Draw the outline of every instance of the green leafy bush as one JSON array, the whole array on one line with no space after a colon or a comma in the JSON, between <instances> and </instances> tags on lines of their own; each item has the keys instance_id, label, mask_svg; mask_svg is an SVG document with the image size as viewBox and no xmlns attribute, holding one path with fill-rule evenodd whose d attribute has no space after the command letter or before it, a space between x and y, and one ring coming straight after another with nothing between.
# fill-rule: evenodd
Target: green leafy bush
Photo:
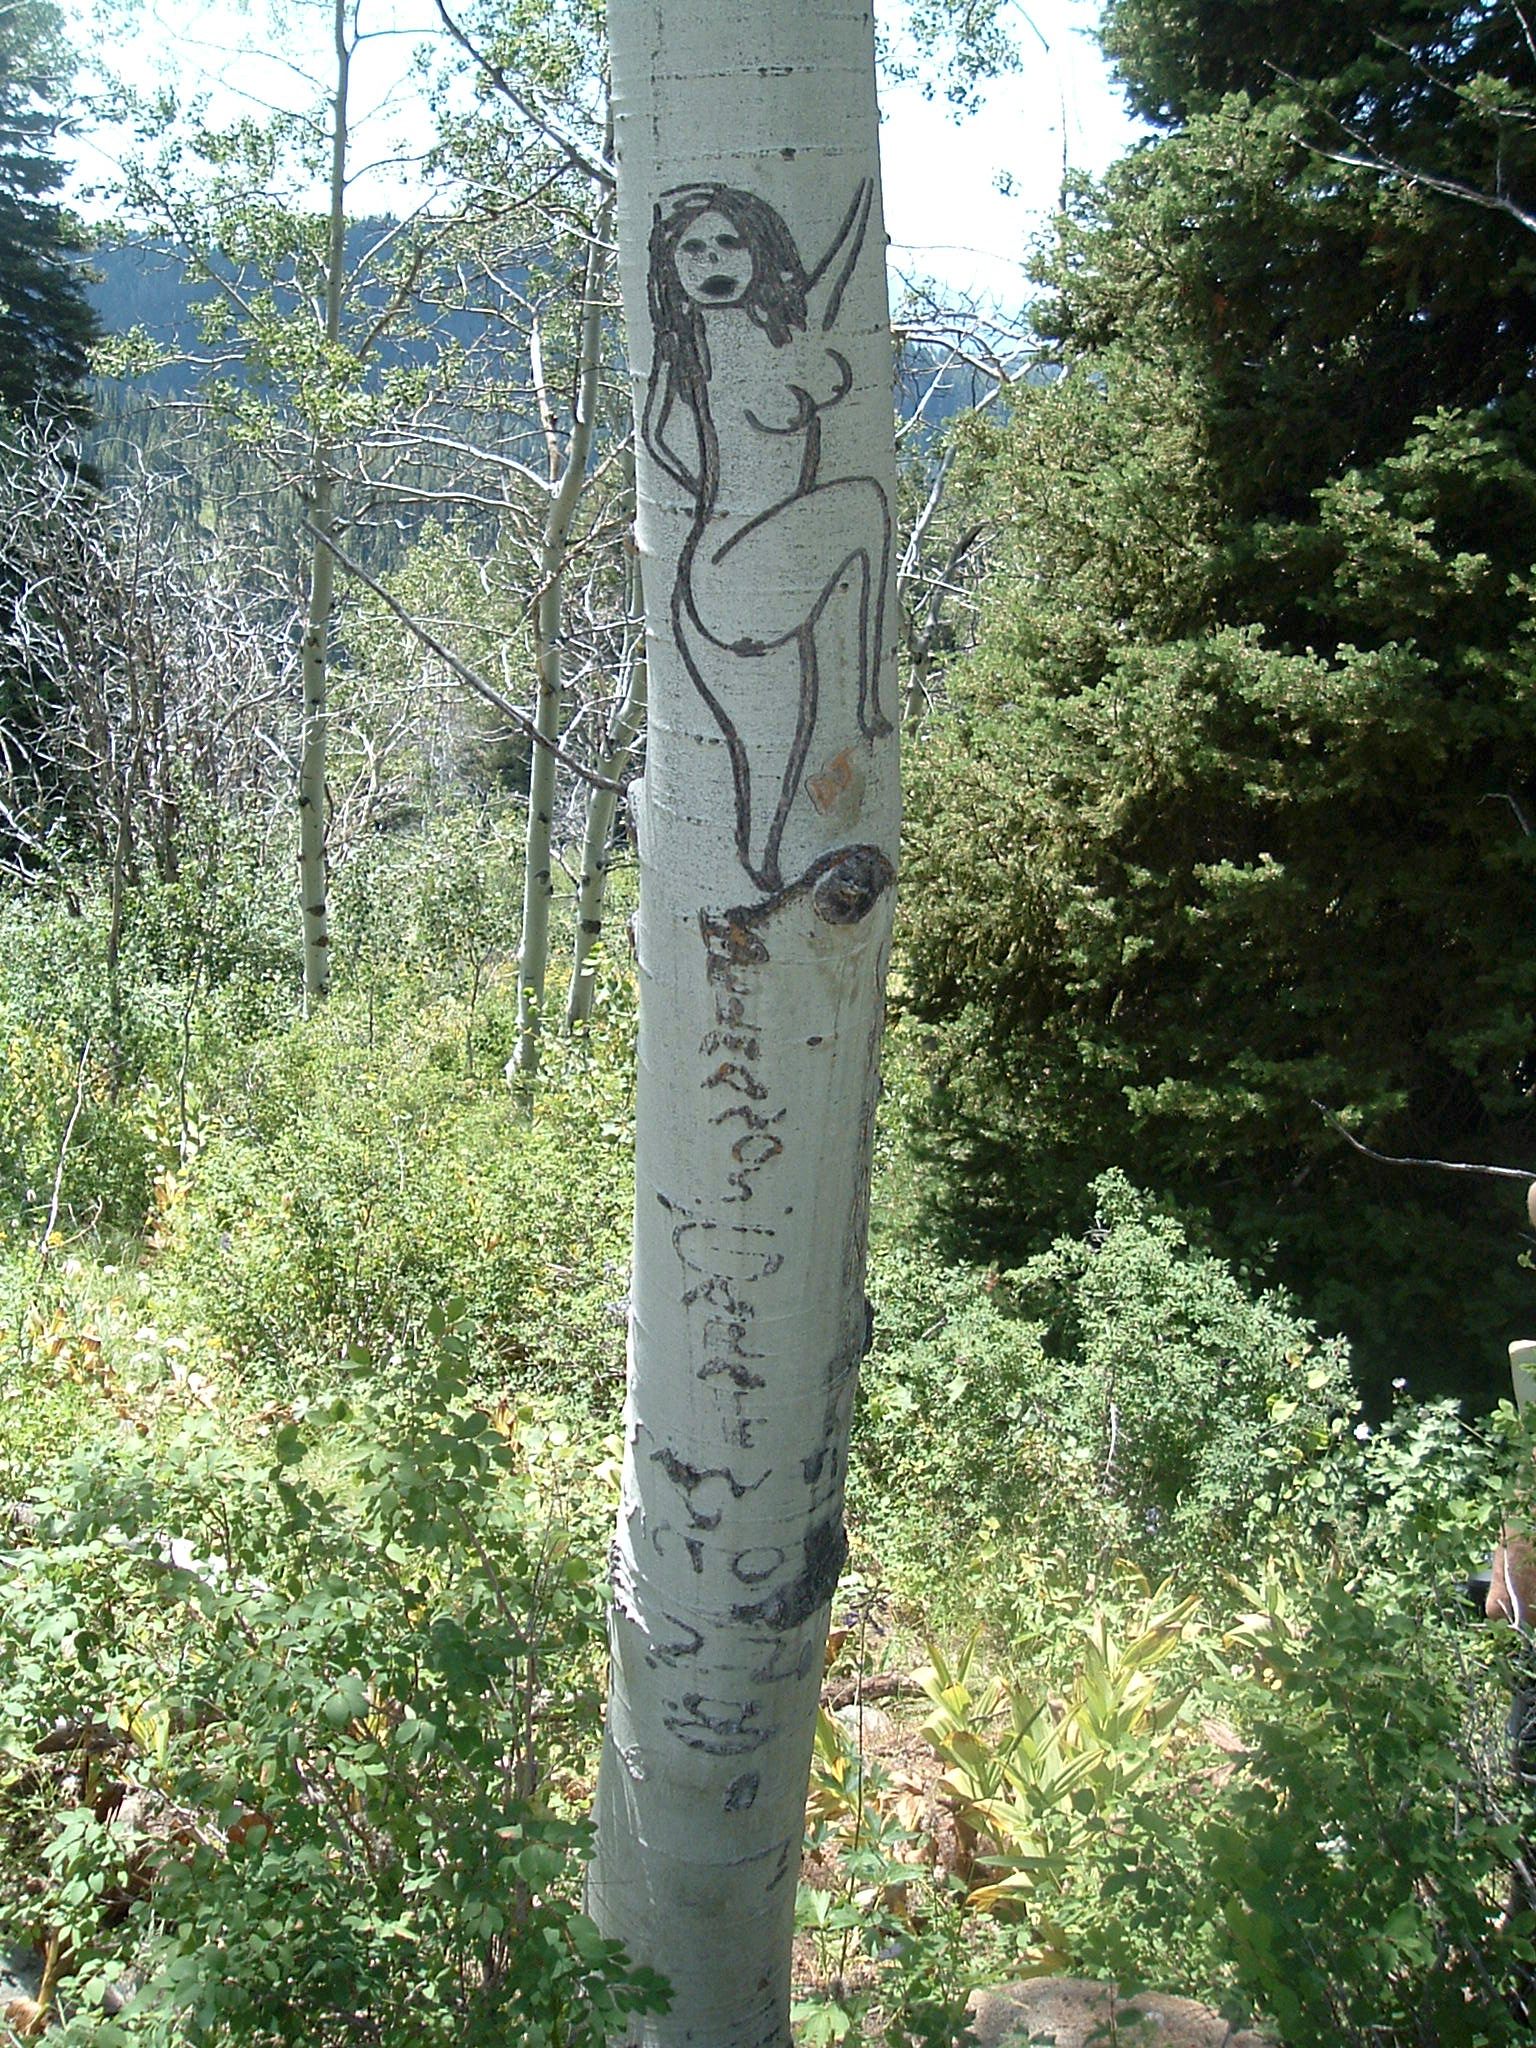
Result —
<instances>
[{"instance_id":1,"label":"green leafy bush","mask_svg":"<svg viewBox=\"0 0 1536 2048\"><path fill-rule=\"evenodd\" d=\"M963 2025L969 1978L962 1887L934 1865L930 1840L917 1828L884 1767L851 1742L844 1727L824 1711L818 1716L809 1787L806 1851L817 1881L800 1883L795 1924L809 1940L816 1959L818 1983L803 1988L791 2009L796 2039L811 2048L876 2039L889 2048L950 2048Z\"/></svg>"},{"instance_id":2,"label":"green leafy bush","mask_svg":"<svg viewBox=\"0 0 1536 2048\"><path fill-rule=\"evenodd\" d=\"M337 988L363 1000L371 1034L403 1001L454 995L463 1003L465 1070L479 1063L491 1071L499 1062L496 1048L476 1044L480 1001L497 967L515 958L521 903L521 854L514 842L515 817L505 820L491 809L465 808L427 821L408 831L373 832L361 841L337 873L331 897Z\"/></svg>"},{"instance_id":3,"label":"green leafy bush","mask_svg":"<svg viewBox=\"0 0 1536 2048\"><path fill-rule=\"evenodd\" d=\"M439 1325L435 1355L356 1365L345 1389L242 1444L210 1420L151 1457L118 1445L80 1465L29 1534L0 1556L6 1626L0 1633L0 1930L50 1959L50 2007L70 2020L62 2040L268 2044L595 2043L664 1996L657 1979L631 1969L574 1903L586 1833L561 1790L586 1768L596 1733L602 1606L593 1546L577 1547L558 1507L558 1476L581 1468L525 1417L520 1447L467 1397L467 1339Z\"/></svg>"},{"instance_id":4,"label":"green leafy bush","mask_svg":"<svg viewBox=\"0 0 1536 2048\"><path fill-rule=\"evenodd\" d=\"M1514 1632L1480 1622L1462 1594L1463 1576L1484 1555L1517 1484L1528 1492L1528 1446L1521 1444L1518 1472L1501 1443L1471 1436L1448 1409L1404 1408L1384 1431L1339 1454L1332 1557L1290 1559L1226 1636L1230 1662L1209 1681L1204 1700L1231 1730L1223 1751L1131 1804L1099 1917L1077 1933L1088 1966L1133 1976L1157 1966L1199 1989L1225 1982L1235 2008L1271 2014L1288 2048L1512 2048L1531 2039L1536 1926L1531 1890L1513 1875L1536 1833L1536 1805L1510 1766L1503 1725L1525 1652Z\"/></svg>"},{"instance_id":5,"label":"green leafy bush","mask_svg":"<svg viewBox=\"0 0 1536 2048\"><path fill-rule=\"evenodd\" d=\"M973 1550L983 1535L1037 1557L1060 1557L1075 1577L1122 1556L1155 1578L1229 1564L1268 1540L1296 1480L1328 1447L1351 1397L1344 1347L1323 1339L1276 1294L1250 1295L1225 1263L1190 1243L1184 1228L1113 1172L1094 1184L1097 1223L1083 1239L1067 1239L1005 1276L941 1267L910 1252L882 1251L873 1273L878 1342L865 1368L864 1404L856 1441L855 1503L879 1542L947 1577L951 1566L932 1553L935 1521L946 1530L945 1550Z\"/></svg>"},{"instance_id":6,"label":"green leafy bush","mask_svg":"<svg viewBox=\"0 0 1536 2048\"><path fill-rule=\"evenodd\" d=\"M190 875L175 883L144 884L126 893L116 922L105 889L83 889L73 905L37 896L0 898L0 1029L6 1044L0 1068L0 1214L35 1231L49 1213L57 1180L60 1228L103 1227L137 1232L144 1224L156 1172L174 1159L198 1109L205 1074L291 1010L293 980L287 906L275 902L271 874L257 867L236 886Z\"/></svg>"},{"instance_id":7,"label":"green leafy bush","mask_svg":"<svg viewBox=\"0 0 1536 2048\"><path fill-rule=\"evenodd\" d=\"M434 1303L454 1295L466 1300L487 1346L505 1366L554 1371L571 1383L616 1385L622 1369L630 1223L630 1080L624 1019L611 1014L575 1047L551 1042L546 1057L547 1080L527 1117L519 1117L496 1067L465 1077L463 1007L448 1001L424 1004L369 1043L357 1007L340 1003L250 1051L239 1096L233 1091L160 1225L157 1282L198 1320L269 1372L356 1341L379 1342L421 1326ZM512 1013L500 989L481 1006L481 1052Z\"/></svg>"}]
</instances>

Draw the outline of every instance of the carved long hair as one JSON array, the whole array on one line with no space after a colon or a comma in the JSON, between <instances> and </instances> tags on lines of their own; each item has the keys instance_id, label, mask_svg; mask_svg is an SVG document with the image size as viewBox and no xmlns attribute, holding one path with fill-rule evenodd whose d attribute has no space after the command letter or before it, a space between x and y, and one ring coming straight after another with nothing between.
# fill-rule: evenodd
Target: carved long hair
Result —
<instances>
[{"instance_id":1,"label":"carved long hair","mask_svg":"<svg viewBox=\"0 0 1536 2048\"><path fill-rule=\"evenodd\" d=\"M654 355L643 429L647 444L664 470L693 493L701 510L711 501L718 473L718 452L708 400L709 361L704 313L683 287L677 263L678 247L694 223L713 211L729 221L741 238L753 261L750 278L735 306L748 314L777 348L806 327L809 278L786 222L770 204L747 191L715 183L700 183L668 190L656 207L649 246L648 292ZM698 436L697 469L668 444L666 430L679 405L690 414Z\"/></svg>"}]
</instances>

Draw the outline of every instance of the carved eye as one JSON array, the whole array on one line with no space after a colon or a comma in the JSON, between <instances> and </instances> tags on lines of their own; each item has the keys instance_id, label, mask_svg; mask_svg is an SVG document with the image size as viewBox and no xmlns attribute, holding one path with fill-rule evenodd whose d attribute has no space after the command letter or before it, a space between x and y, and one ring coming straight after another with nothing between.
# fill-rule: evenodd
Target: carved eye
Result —
<instances>
[{"instance_id":1,"label":"carved eye","mask_svg":"<svg viewBox=\"0 0 1536 2048\"><path fill-rule=\"evenodd\" d=\"M684 252L694 255L699 255L705 253L706 245L702 238L692 237L683 241L681 245Z\"/></svg>"},{"instance_id":2,"label":"carved eye","mask_svg":"<svg viewBox=\"0 0 1536 2048\"><path fill-rule=\"evenodd\" d=\"M743 248L743 242L739 235L731 234L723 234L717 238L718 245L721 249L734 251Z\"/></svg>"}]
</instances>

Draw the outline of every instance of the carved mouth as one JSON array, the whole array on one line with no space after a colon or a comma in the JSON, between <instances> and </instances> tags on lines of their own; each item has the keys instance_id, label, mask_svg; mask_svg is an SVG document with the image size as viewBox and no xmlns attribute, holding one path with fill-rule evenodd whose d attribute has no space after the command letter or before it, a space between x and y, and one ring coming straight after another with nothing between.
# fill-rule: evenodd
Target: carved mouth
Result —
<instances>
[{"instance_id":1,"label":"carved mouth","mask_svg":"<svg viewBox=\"0 0 1536 2048\"><path fill-rule=\"evenodd\" d=\"M701 288L703 293L714 298L723 298L734 294L738 288L737 280L727 275L717 274L704 280Z\"/></svg>"}]
</instances>

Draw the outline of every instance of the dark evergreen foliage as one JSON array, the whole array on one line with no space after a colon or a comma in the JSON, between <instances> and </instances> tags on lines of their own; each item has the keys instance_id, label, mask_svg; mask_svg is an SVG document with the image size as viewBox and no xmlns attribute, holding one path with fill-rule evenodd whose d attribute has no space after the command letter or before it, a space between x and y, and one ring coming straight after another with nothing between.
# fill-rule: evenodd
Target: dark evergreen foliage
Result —
<instances>
[{"instance_id":1,"label":"dark evergreen foliage","mask_svg":"<svg viewBox=\"0 0 1536 2048\"><path fill-rule=\"evenodd\" d=\"M83 387L89 351L98 333L79 260L84 248L82 232L56 198L64 178L53 148L65 117L71 63L57 8L48 0L13 0L0 7L0 421L26 414L79 418L84 414ZM8 485L0 484L8 505L0 529L0 637L7 643L0 653L0 744L9 766L32 764L54 709L53 680L38 669L16 624L24 591L28 545L14 527ZM0 826L0 859L24 867L32 861L26 836L9 817ZM82 472L76 487L89 493L94 478ZM9 448L0 446L0 468L12 460Z\"/></svg>"},{"instance_id":2,"label":"dark evergreen foliage","mask_svg":"<svg viewBox=\"0 0 1536 2048\"><path fill-rule=\"evenodd\" d=\"M88 302L79 261L85 246L81 231L57 198L64 176L53 148L64 119L70 64L57 9L49 0L15 0L0 9L0 407L15 411L40 402L46 410L76 409L96 324Z\"/></svg>"},{"instance_id":3,"label":"dark evergreen foliage","mask_svg":"<svg viewBox=\"0 0 1536 2048\"><path fill-rule=\"evenodd\" d=\"M952 1164L948 1208L965 1241L1013 1256L1081 1216L1082 1190L1111 1164L1206 1218L1224 1248L1296 1287L1309 1314L1350 1334L1366 1377L1497 1393L1503 1345L1530 1316L1514 1200L1478 1184L1371 1166L1346 1149L1313 1105L1323 1101L1387 1152L1535 1164L1536 826L1531 599L1536 547L1536 238L1507 212L1328 158L1305 140L1328 104L1369 109L1377 154L1417 155L1436 23L1503 10L1399 9L1425 28L1396 114L1380 7L1191 6L1118 0L1109 33L1138 103L1173 128L1074 199L1049 255L1044 320L1065 370L1055 386L1023 392L988 457L1012 551L993 587L992 622L945 726L914 762L907 904L911 998L943 1046L932 1138ZM1459 175L1480 181L1485 122L1468 114ZM1302 88L1284 76L1314 49L1341 71Z\"/></svg>"}]
</instances>

